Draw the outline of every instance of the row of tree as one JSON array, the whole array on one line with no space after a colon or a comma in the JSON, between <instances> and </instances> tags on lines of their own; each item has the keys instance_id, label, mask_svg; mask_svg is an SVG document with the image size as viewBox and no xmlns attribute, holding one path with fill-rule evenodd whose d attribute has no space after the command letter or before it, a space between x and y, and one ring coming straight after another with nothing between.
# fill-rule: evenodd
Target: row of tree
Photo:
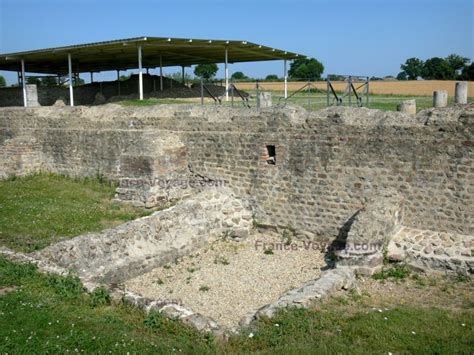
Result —
<instances>
[{"instance_id":1,"label":"row of tree","mask_svg":"<svg viewBox=\"0 0 474 355\"><path fill-rule=\"evenodd\" d=\"M416 80L420 78L428 80L474 80L474 65L469 58L460 56L456 54L452 54L444 58L436 57L430 58L425 61L415 57L407 59L405 63L401 65L401 71L397 76L397 80Z\"/></svg>"}]
</instances>

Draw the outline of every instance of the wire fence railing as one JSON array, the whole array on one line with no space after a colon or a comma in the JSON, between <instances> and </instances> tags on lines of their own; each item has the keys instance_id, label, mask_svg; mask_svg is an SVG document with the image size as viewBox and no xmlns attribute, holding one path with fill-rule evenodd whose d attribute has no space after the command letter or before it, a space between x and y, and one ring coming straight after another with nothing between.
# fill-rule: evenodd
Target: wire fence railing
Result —
<instances>
[{"instance_id":1,"label":"wire fence railing","mask_svg":"<svg viewBox=\"0 0 474 355\"><path fill-rule=\"evenodd\" d=\"M313 81L307 80L287 82L282 81L262 82L258 80L253 81L243 80L245 81L230 80L227 89L224 81L205 82L200 80L201 94L201 105L208 104L252 107L265 107L270 105L283 107L289 105L298 105L310 110L315 110L330 106L348 106L369 107L370 103L369 96L369 89L370 79L366 77L346 76L344 80L334 82L329 80L321 81ZM216 86L221 89L216 91Z\"/></svg>"}]
</instances>

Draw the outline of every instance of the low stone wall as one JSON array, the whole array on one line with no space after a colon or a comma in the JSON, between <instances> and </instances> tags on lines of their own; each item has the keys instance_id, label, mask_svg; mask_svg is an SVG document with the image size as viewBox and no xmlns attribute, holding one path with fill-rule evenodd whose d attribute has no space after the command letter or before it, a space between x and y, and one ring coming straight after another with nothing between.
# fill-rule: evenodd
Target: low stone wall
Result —
<instances>
[{"instance_id":1,"label":"low stone wall","mask_svg":"<svg viewBox=\"0 0 474 355\"><path fill-rule=\"evenodd\" d=\"M387 257L394 262L401 262L409 265L416 269L428 272L432 271L437 272L450 272L463 274L465 275L474 274L474 236L453 234L453 233L438 232L431 230L422 230L404 227L392 238L388 246Z\"/></svg>"},{"instance_id":2,"label":"low stone wall","mask_svg":"<svg viewBox=\"0 0 474 355\"><path fill-rule=\"evenodd\" d=\"M90 233L57 243L32 255L37 259L46 261L71 270L78 274L84 282L117 283L173 261L180 256L186 255L225 234L231 237L244 238L248 233L251 223L251 212L246 208L245 203L226 189L205 191L170 208L99 233Z\"/></svg>"},{"instance_id":3,"label":"low stone wall","mask_svg":"<svg viewBox=\"0 0 474 355\"><path fill-rule=\"evenodd\" d=\"M297 108L259 110L238 108L163 105L150 107L121 107L115 104L99 107L0 109L0 175L20 174L38 168L73 176L93 176L100 174L115 180L144 179L168 179L186 181L194 175L215 181L222 181L238 195L248 199L259 223L293 228L306 237L315 240L336 238L344 224L365 205L369 197L392 188L403 197L402 224L408 227L474 235L474 188L473 147L474 107L468 105L424 111L415 117L397 112L390 113L374 110L337 107L311 113ZM117 197L130 200L142 195L141 203L146 205L172 194L157 185L147 190L137 190L123 185ZM28 167L25 162L31 160L12 142L25 136L37 162ZM272 151L275 164L269 164ZM24 162L11 165L11 160Z\"/></svg>"}]
</instances>

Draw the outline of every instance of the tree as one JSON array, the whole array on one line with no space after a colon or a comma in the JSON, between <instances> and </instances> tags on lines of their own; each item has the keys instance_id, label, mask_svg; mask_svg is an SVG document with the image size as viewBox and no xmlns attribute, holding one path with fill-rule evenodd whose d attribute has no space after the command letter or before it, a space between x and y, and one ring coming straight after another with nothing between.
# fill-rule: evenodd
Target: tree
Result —
<instances>
[{"instance_id":1,"label":"tree","mask_svg":"<svg viewBox=\"0 0 474 355\"><path fill-rule=\"evenodd\" d=\"M267 81L277 81L279 80L278 76L274 74L269 74L271 75L267 75L265 79Z\"/></svg>"},{"instance_id":2,"label":"tree","mask_svg":"<svg viewBox=\"0 0 474 355\"><path fill-rule=\"evenodd\" d=\"M57 78L52 76L47 76L42 78L41 79L41 84L39 85L46 86L56 86L57 84Z\"/></svg>"},{"instance_id":3,"label":"tree","mask_svg":"<svg viewBox=\"0 0 474 355\"><path fill-rule=\"evenodd\" d=\"M195 66L194 73L195 75L205 80L208 80L214 77L218 70L218 68L217 64L213 63L214 64L200 64Z\"/></svg>"},{"instance_id":4,"label":"tree","mask_svg":"<svg viewBox=\"0 0 474 355\"><path fill-rule=\"evenodd\" d=\"M244 80L249 78L242 72L238 71L239 72L234 72L231 77L232 79L237 80Z\"/></svg>"},{"instance_id":5,"label":"tree","mask_svg":"<svg viewBox=\"0 0 474 355\"><path fill-rule=\"evenodd\" d=\"M5 87L6 85L6 81L4 77L0 75L0 87Z\"/></svg>"},{"instance_id":6,"label":"tree","mask_svg":"<svg viewBox=\"0 0 474 355\"><path fill-rule=\"evenodd\" d=\"M343 81L345 80L345 76L334 74L329 74L328 76L327 74L327 79L331 81Z\"/></svg>"},{"instance_id":7,"label":"tree","mask_svg":"<svg viewBox=\"0 0 474 355\"><path fill-rule=\"evenodd\" d=\"M407 75L405 71L403 71L399 73L396 78L398 79L396 80L407 80Z\"/></svg>"},{"instance_id":8,"label":"tree","mask_svg":"<svg viewBox=\"0 0 474 355\"><path fill-rule=\"evenodd\" d=\"M289 72L289 76L294 80L317 80L321 79L321 75L324 71L324 65L315 58L298 58L291 63Z\"/></svg>"},{"instance_id":9,"label":"tree","mask_svg":"<svg viewBox=\"0 0 474 355\"><path fill-rule=\"evenodd\" d=\"M32 85L37 84L35 85L39 86L41 85L41 81L40 78L36 77L26 77L26 84Z\"/></svg>"},{"instance_id":10,"label":"tree","mask_svg":"<svg viewBox=\"0 0 474 355\"><path fill-rule=\"evenodd\" d=\"M423 79L432 80L447 80L454 79L454 72L447 60L438 57L434 57L429 59L424 63L423 68L422 75Z\"/></svg>"},{"instance_id":11,"label":"tree","mask_svg":"<svg viewBox=\"0 0 474 355\"><path fill-rule=\"evenodd\" d=\"M463 71L462 69L461 79L463 80L467 80L474 81L474 63L472 63L469 65L464 66Z\"/></svg>"},{"instance_id":12,"label":"tree","mask_svg":"<svg viewBox=\"0 0 474 355\"><path fill-rule=\"evenodd\" d=\"M419 76L422 76L423 66L424 65L423 61L417 58L413 57L406 60L405 64L402 64L401 67L402 71L406 73L407 80L417 80Z\"/></svg>"},{"instance_id":13,"label":"tree","mask_svg":"<svg viewBox=\"0 0 474 355\"><path fill-rule=\"evenodd\" d=\"M457 72L462 70L465 66L469 64L470 60L469 58L460 56L456 54L452 54L445 58L448 63L452 69L454 73L458 73Z\"/></svg>"}]
</instances>

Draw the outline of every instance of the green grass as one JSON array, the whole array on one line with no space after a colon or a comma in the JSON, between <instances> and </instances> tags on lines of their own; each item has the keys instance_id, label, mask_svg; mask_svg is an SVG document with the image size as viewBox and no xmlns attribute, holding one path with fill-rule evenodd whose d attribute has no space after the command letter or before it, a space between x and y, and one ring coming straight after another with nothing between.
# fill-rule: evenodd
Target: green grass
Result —
<instances>
[{"instance_id":1,"label":"green grass","mask_svg":"<svg viewBox=\"0 0 474 355\"><path fill-rule=\"evenodd\" d=\"M389 279L402 280L406 278L410 275L410 271L406 265L398 265L388 268L384 267L381 271L376 273L372 275L372 278L376 280L385 280Z\"/></svg>"},{"instance_id":2,"label":"green grass","mask_svg":"<svg viewBox=\"0 0 474 355\"><path fill-rule=\"evenodd\" d=\"M456 353L471 353L473 344L473 330L466 327L472 325L472 316L451 313L447 311L434 308L423 309L407 306L394 308L381 313L373 310L346 315L341 309L347 309L348 305L331 303L318 311L301 309L280 312L276 317L262 321L250 342L247 334L230 340L229 347L234 350L248 352L260 351L264 353L281 354L293 353L334 354L375 354L400 353L429 354Z\"/></svg>"},{"instance_id":3,"label":"green grass","mask_svg":"<svg viewBox=\"0 0 474 355\"><path fill-rule=\"evenodd\" d=\"M199 333L179 322L160 317L152 320L137 308L124 304L110 305L106 302L97 302L97 298L103 300L103 296L89 295L77 289L77 283L71 280L58 282L59 277L39 274L32 266L14 264L0 257L0 287L13 285L20 286L17 290L0 297L0 353L21 353L25 354L78 352L95 353L157 353L167 353L180 349L186 353L194 351L203 352L209 349L209 337Z\"/></svg>"},{"instance_id":4,"label":"green grass","mask_svg":"<svg viewBox=\"0 0 474 355\"><path fill-rule=\"evenodd\" d=\"M147 315L136 308L122 303L110 304L107 292L101 290L91 295L84 293L81 285L76 278L39 274L34 267L27 264L19 265L0 257L0 288L7 286L17 286L16 290L0 297L0 353L65 353L69 352L102 353L169 353L174 352L193 353L313 353L376 354L399 353L431 354L440 353L471 353L474 339L472 310L458 312L439 309L408 306L399 306L380 312L366 306L352 297L342 302L337 299L324 303L319 310L293 309L279 312L275 318L261 320L255 328L231 337L228 343L198 332L178 321L169 320L154 312Z\"/></svg>"},{"instance_id":5,"label":"green grass","mask_svg":"<svg viewBox=\"0 0 474 355\"><path fill-rule=\"evenodd\" d=\"M397 105L402 101L411 99L415 99L417 104L417 112L432 107L433 101L432 96L415 96L393 95L381 95L371 94L369 97L369 108L374 109L378 109L386 111L396 111ZM288 103L302 106L307 109L312 110L318 110L327 107L326 94L319 93L300 93L289 99ZM278 101L278 97L280 97L284 94L276 92L273 100L276 104ZM450 105L454 104L454 98L449 96L448 103ZM474 97L469 97L467 102L474 102ZM363 106L366 107L366 102L364 97L362 97ZM352 100L353 106L355 106L355 99ZM283 99L280 103L284 103ZM347 98L345 102L347 105Z\"/></svg>"},{"instance_id":6,"label":"green grass","mask_svg":"<svg viewBox=\"0 0 474 355\"><path fill-rule=\"evenodd\" d=\"M43 248L50 244L67 237L76 236L83 233L101 230L151 213L151 211L112 201L116 186L102 178L88 179L74 179L52 174L42 173L24 177L11 178L7 180L0 181L0 244L16 250L29 252Z\"/></svg>"}]
</instances>

